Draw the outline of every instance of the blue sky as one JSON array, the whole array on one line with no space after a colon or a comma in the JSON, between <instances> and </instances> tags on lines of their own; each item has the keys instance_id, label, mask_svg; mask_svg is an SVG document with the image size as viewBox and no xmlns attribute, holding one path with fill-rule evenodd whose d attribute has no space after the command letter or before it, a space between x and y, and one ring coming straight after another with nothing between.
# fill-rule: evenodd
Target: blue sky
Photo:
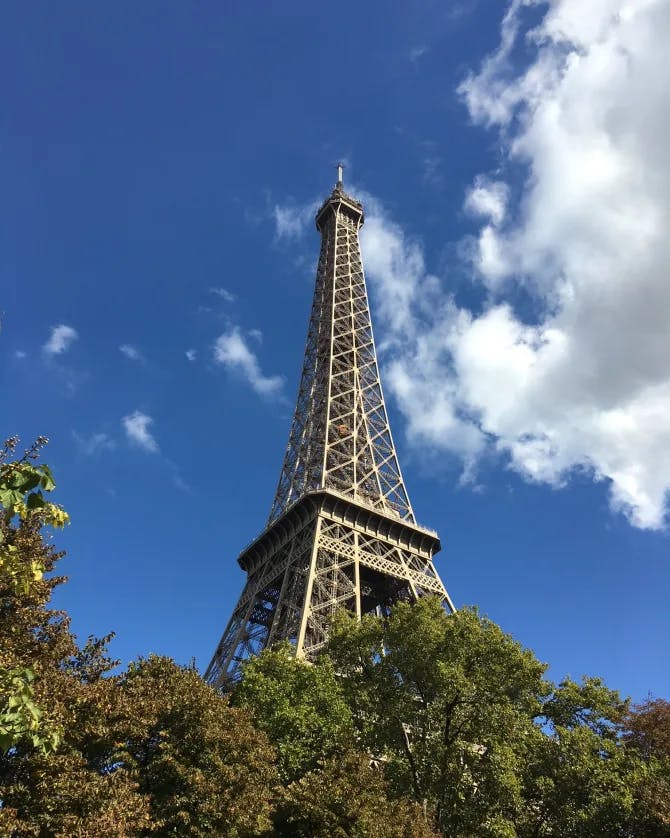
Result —
<instances>
[{"instance_id":1,"label":"blue sky","mask_svg":"<svg viewBox=\"0 0 670 838\"><path fill-rule=\"evenodd\" d=\"M301 362L318 247L312 209L333 186L335 160L346 160L345 182L367 207L362 241L386 397L406 483L418 519L443 537L437 566L456 604L475 604L552 666L551 676L597 674L634 699L670 695L667 502L670 468L669 254L670 170L661 138L667 136L670 12L660 0L630 6L620 0L511 3L466 0L460 3L270 4L15 4L4 9L0 51L4 88L1 126L2 228L0 365L4 435L50 436L47 455L73 523L56 541L69 551L61 566L71 579L56 596L80 637L117 631L112 652L124 660L155 651L206 667L244 581L234 558L266 523L281 465Z\"/></svg>"}]
</instances>

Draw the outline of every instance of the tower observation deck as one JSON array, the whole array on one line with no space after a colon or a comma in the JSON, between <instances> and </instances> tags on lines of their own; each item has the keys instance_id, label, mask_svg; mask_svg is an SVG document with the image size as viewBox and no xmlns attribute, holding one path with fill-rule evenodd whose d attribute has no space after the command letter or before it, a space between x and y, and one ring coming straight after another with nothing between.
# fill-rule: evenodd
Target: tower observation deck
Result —
<instances>
[{"instance_id":1,"label":"tower observation deck","mask_svg":"<svg viewBox=\"0 0 670 838\"><path fill-rule=\"evenodd\" d=\"M224 689L238 678L242 662L279 640L290 640L298 657L313 658L327 641L330 620L340 608L356 614L384 613L398 600L413 600L428 594L440 596L448 611L455 608L433 565L433 556L441 549L437 533L417 525L397 459L381 387L358 235L364 220L363 206L344 192L340 166L337 184L316 214L316 226L322 239L301 378L285 456L266 528L237 558L248 578L204 677L212 684Z\"/></svg>"}]
</instances>

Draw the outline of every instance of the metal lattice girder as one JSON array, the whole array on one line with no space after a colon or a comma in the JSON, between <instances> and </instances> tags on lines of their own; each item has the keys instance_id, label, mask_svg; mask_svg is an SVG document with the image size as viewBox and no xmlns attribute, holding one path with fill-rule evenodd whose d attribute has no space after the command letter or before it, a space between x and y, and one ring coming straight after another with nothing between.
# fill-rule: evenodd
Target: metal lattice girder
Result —
<instances>
[{"instance_id":1,"label":"metal lattice girder","mask_svg":"<svg viewBox=\"0 0 670 838\"><path fill-rule=\"evenodd\" d=\"M375 350L358 234L363 221L362 205L345 195L339 184L317 214L317 226L323 237L308 332L304 364L286 453L269 521L275 520L293 503L310 490L333 488L361 502L413 522L414 518L395 452L382 392Z\"/></svg>"},{"instance_id":2,"label":"metal lattice girder","mask_svg":"<svg viewBox=\"0 0 670 838\"><path fill-rule=\"evenodd\" d=\"M298 656L313 658L326 643L332 616L341 608L356 614L385 613L396 600L414 600L427 594L438 595L448 610L455 609L431 561L441 546L437 534L416 524L394 449L380 382L358 236L363 220L362 206L343 192L340 181L315 217L322 241L298 397L279 483L265 531L240 554L238 561L248 579L205 675L209 682L224 689L239 677L241 663L276 641L289 640Z\"/></svg>"},{"instance_id":3,"label":"metal lattice girder","mask_svg":"<svg viewBox=\"0 0 670 838\"><path fill-rule=\"evenodd\" d=\"M281 639L291 641L300 657L312 658L327 642L329 624L337 610L343 608L359 616L365 613L383 613L398 599L414 600L428 594L438 595L450 611L455 609L433 565L432 558L440 548L439 538L434 532L361 504L334 490L318 490L308 493L268 527L240 556L238 561L248 574L248 580L206 674L211 683L223 687L238 678L240 664L266 646Z\"/></svg>"}]
</instances>

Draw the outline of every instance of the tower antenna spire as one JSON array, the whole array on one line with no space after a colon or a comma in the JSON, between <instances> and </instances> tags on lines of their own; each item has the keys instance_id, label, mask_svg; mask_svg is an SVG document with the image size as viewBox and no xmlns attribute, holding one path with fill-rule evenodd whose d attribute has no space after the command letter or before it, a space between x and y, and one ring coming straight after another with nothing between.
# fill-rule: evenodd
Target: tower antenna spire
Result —
<instances>
[{"instance_id":1,"label":"tower antenna spire","mask_svg":"<svg viewBox=\"0 0 670 838\"><path fill-rule=\"evenodd\" d=\"M339 161L336 165L337 173L337 185L342 187L343 181L343 175L344 163Z\"/></svg>"}]
</instances>

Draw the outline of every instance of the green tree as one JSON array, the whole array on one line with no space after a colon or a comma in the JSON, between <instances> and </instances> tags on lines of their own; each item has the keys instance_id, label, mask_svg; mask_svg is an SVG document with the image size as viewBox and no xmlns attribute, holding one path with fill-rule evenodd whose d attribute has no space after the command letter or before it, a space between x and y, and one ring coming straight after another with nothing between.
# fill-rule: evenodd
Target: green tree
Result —
<instances>
[{"instance_id":1,"label":"green tree","mask_svg":"<svg viewBox=\"0 0 670 838\"><path fill-rule=\"evenodd\" d=\"M137 793L135 780L126 772L98 772L79 743L88 735L91 744L101 741L108 730L107 714L115 699L113 680L93 676L94 663L101 672L112 666L92 643L81 653L71 633L67 614L48 608L53 589L65 580L52 574L61 555L51 545L49 529L67 523L67 514L59 507L45 500L45 493L53 491L55 483L48 467L35 461L46 440L42 438L20 458L12 460L18 441L15 437L5 445L0 477L0 521L2 561L0 572L0 669L4 681L22 672L2 710L4 717L16 707L16 691L22 691L24 721L16 717L4 730L3 750L0 754L0 835L52 835L123 836L147 823L148 803Z\"/></svg>"},{"instance_id":2,"label":"green tree","mask_svg":"<svg viewBox=\"0 0 670 838\"><path fill-rule=\"evenodd\" d=\"M67 523L67 513L44 498L55 486L50 470L36 461L42 441L13 461L16 440L9 440L0 463L0 832L9 836L238 836L339 836L393 838L439 834L453 838L602 838L670 838L670 704L657 699L632 708L597 678L551 683L534 655L472 609L447 616L434 598L396 605L388 618L337 616L327 651L314 665L295 660L288 644L272 649L249 661L230 702L202 681L196 671L155 655L132 664L122 673L106 651L111 636L77 646L67 615L49 608L52 590L64 580L54 574L60 556L50 543L50 529Z\"/></svg>"},{"instance_id":3,"label":"green tree","mask_svg":"<svg viewBox=\"0 0 670 838\"><path fill-rule=\"evenodd\" d=\"M361 838L419 838L435 834L422 807L401 796L389 796L383 769L371 767L370 755L356 750L354 724L341 682L329 658L324 655L311 664L294 658L289 644L281 644L246 662L242 681L233 694L234 703L250 711L258 727L267 733L278 751L280 775L283 782L275 791L276 811L273 819L275 836L357 836Z\"/></svg>"},{"instance_id":4,"label":"green tree","mask_svg":"<svg viewBox=\"0 0 670 838\"><path fill-rule=\"evenodd\" d=\"M0 681L4 689L0 720L6 737L0 759L0 834L11 836L84 836L88 838L139 835L261 835L270 828L273 789L276 784L275 753L264 733L256 730L244 710L234 709L194 672L159 657L131 665L125 674L113 674L117 663L108 657L105 645L110 638L92 639L80 650L70 630L68 616L49 607L52 590L65 580L52 574L60 557L43 531L64 515L57 507L28 500L32 494L53 489L53 480L45 466L34 465L34 448L30 460L2 472L6 490L0 522L5 552L0 581ZM22 689L21 704L13 700Z\"/></svg>"},{"instance_id":5,"label":"green tree","mask_svg":"<svg viewBox=\"0 0 670 838\"><path fill-rule=\"evenodd\" d=\"M43 709L46 725L59 731L58 741L52 749L36 748L31 739L24 737L0 757L0 834L52 836L125 836L137 833L150 823L148 798L139 793L136 776L115 757L119 751L118 725L119 692L116 678L106 675L114 664L101 651L102 641L91 641L80 653L70 632L67 617L45 607L53 580L39 582L30 595L19 598L10 612L0 608L0 642L36 673L34 684L36 704Z\"/></svg>"},{"instance_id":6,"label":"green tree","mask_svg":"<svg viewBox=\"0 0 670 838\"><path fill-rule=\"evenodd\" d=\"M526 760L538 733L532 721L548 691L543 665L491 622L466 609L448 618L437 600L428 597L413 605L398 603L387 621L369 618L357 624L344 615L337 621L329 648L336 670L340 672L366 747L387 759L387 773L396 792L411 795L418 802L427 801L436 811L438 822L445 835L511 835L523 802L519 768Z\"/></svg>"},{"instance_id":7,"label":"green tree","mask_svg":"<svg viewBox=\"0 0 670 838\"><path fill-rule=\"evenodd\" d=\"M288 838L429 838L437 835L421 807L407 799L390 798L382 770L371 766L369 756L350 751L338 756L330 758L279 792L274 834Z\"/></svg>"},{"instance_id":8,"label":"green tree","mask_svg":"<svg viewBox=\"0 0 670 838\"><path fill-rule=\"evenodd\" d=\"M624 741L628 749L639 755L644 765L644 774L639 784L635 810L636 818L636 836L644 836L650 838L670 836L670 702L663 699L651 699L630 709L624 720Z\"/></svg>"},{"instance_id":9,"label":"green tree","mask_svg":"<svg viewBox=\"0 0 670 838\"><path fill-rule=\"evenodd\" d=\"M620 726L627 704L597 679L585 679L580 685L568 680L556 687L545 678L546 666L489 620L468 608L447 616L436 599L425 598L412 605L399 603L387 619L367 618L360 623L343 614L336 620L328 650L353 714L362 746L383 758L393 794L407 794L435 811L441 833L454 838L485 836L595 836L632 834L636 793L640 783L641 762L620 745Z\"/></svg>"},{"instance_id":10,"label":"green tree","mask_svg":"<svg viewBox=\"0 0 670 838\"><path fill-rule=\"evenodd\" d=\"M624 719L625 737L627 744L634 748L642 755L647 758L670 759L670 702L663 699L655 699L649 698L646 702L632 707L627 713Z\"/></svg>"},{"instance_id":11,"label":"green tree","mask_svg":"<svg viewBox=\"0 0 670 838\"><path fill-rule=\"evenodd\" d=\"M312 665L295 659L288 642L265 651L245 664L243 678L233 695L234 705L250 710L257 727L267 733L278 750L280 772L284 781L289 782L301 776L325 759L352 746L354 742L354 730L351 713L329 658L323 655Z\"/></svg>"},{"instance_id":12,"label":"green tree","mask_svg":"<svg viewBox=\"0 0 670 838\"><path fill-rule=\"evenodd\" d=\"M45 527L62 527L69 521L68 516L60 507L45 500L44 493L52 491L56 486L47 465L34 463L47 440L42 437L19 458L14 458L19 439L12 436L0 450L0 628L13 618L13 612L27 602L38 601L48 587L43 584L43 573L53 565L54 555L44 543L41 533ZM46 724L43 711L35 701L34 686L36 671L15 648L13 631L9 631L0 647L0 752L5 752L23 740L29 740L34 746L46 751L57 743L59 736L58 728Z\"/></svg>"},{"instance_id":13,"label":"green tree","mask_svg":"<svg viewBox=\"0 0 670 838\"><path fill-rule=\"evenodd\" d=\"M274 787L276 783L275 752L265 735L254 727L249 714L243 710L229 707L227 700L207 685L193 668L178 667L171 660L154 656L132 665L119 682L123 712L120 720L123 748L111 757L122 760L136 779L140 793L149 798L152 824L143 834L195 836L261 836L270 828Z\"/></svg>"},{"instance_id":14,"label":"green tree","mask_svg":"<svg viewBox=\"0 0 670 838\"><path fill-rule=\"evenodd\" d=\"M629 831L634 821L635 798L641 778L639 761L632 759L614 739L601 737L585 725L572 728L558 727L548 736L545 732L537 739L526 766L521 768L524 804L516 824L518 835L530 838L537 836L573 836L577 838L596 838L634 834Z\"/></svg>"}]
</instances>

